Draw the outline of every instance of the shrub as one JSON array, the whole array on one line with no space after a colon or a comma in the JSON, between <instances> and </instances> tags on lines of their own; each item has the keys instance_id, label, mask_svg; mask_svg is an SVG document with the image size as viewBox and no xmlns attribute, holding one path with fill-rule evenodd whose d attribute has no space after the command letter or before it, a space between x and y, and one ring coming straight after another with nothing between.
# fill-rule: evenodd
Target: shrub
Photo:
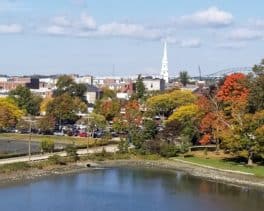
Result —
<instances>
[{"instance_id":1,"label":"shrub","mask_svg":"<svg viewBox=\"0 0 264 211\"><path fill-rule=\"evenodd\" d=\"M75 146L72 144L68 145L67 145L65 149L66 152L68 157L70 158L70 161L74 161L74 162L78 160L79 158L77 153L77 149L76 146Z\"/></svg>"},{"instance_id":2,"label":"shrub","mask_svg":"<svg viewBox=\"0 0 264 211\"><path fill-rule=\"evenodd\" d=\"M44 152L53 152L55 147L54 141L49 139L45 140L44 139L41 143L41 148L43 151Z\"/></svg>"},{"instance_id":3,"label":"shrub","mask_svg":"<svg viewBox=\"0 0 264 211\"><path fill-rule=\"evenodd\" d=\"M122 154L128 153L128 142L126 140L122 139L121 140L118 146L118 148L119 151L118 152Z\"/></svg>"},{"instance_id":4,"label":"shrub","mask_svg":"<svg viewBox=\"0 0 264 211\"><path fill-rule=\"evenodd\" d=\"M1 166L0 169L0 173L7 173L15 171L24 170L24 171L30 169L31 167L29 163L23 162L16 162L18 163L6 164Z\"/></svg>"},{"instance_id":5,"label":"shrub","mask_svg":"<svg viewBox=\"0 0 264 211\"><path fill-rule=\"evenodd\" d=\"M149 141L147 141L143 143L142 147L141 151L140 149L141 154L159 154L160 152L160 145L161 145L159 141L155 140L151 141L153 140Z\"/></svg>"},{"instance_id":6,"label":"shrub","mask_svg":"<svg viewBox=\"0 0 264 211\"><path fill-rule=\"evenodd\" d=\"M164 143L161 145L160 152L161 156L169 158L170 157L172 157L177 156L177 155L180 151L180 149L176 146L174 144L170 144Z\"/></svg>"},{"instance_id":7,"label":"shrub","mask_svg":"<svg viewBox=\"0 0 264 211\"><path fill-rule=\"evenodd\" d=\"M50 156L48 159L48 160L51 164L58 165L66 165L66 162L64 158L58 155L52 155L54 156Z\"/></svg>"}]
</instances>

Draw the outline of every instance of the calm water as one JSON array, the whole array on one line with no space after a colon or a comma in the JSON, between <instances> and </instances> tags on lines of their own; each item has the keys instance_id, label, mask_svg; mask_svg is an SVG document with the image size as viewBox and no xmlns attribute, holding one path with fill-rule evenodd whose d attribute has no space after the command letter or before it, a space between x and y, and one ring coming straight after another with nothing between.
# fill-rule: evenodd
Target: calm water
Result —
<instances>
[{"instance_id":1,"label":"calm water","mask_svg":"<svg viewBox=\"0 0 264 211\"><path fill-rule=\"evenodd\" d=\"M206 181L180 173L147 169L134 169L118 168L116 169L108 169L63 176L50 177L42 180L31 183L9 187L4 187L0 188L0 211L19 210L35 211L42 210L61 210L65 211L72 210L89 210L94 211L98 210L113 211L160 210L158 211L172 210L189 211L187 210L208 211L249 211L264 211L264 193L256 191L244 189Z\"/></svg>"}]
</instances>

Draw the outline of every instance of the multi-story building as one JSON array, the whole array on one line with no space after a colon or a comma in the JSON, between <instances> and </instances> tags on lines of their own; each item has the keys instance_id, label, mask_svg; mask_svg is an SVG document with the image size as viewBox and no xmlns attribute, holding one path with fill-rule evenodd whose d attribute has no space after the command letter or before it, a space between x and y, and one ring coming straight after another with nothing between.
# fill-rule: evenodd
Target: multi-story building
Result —
<instances>
[{"instance_id":1,"label":"multi-story building","mask_svg":"<svg viewBox=\"0 0 264 211\"><path fill-rule=\"evenodd\" d=\"M0 80L0 89L3 90L9 91L15 89L19 86L23 86L27 87L31 89L39 89L39 80L38 78L24 77L9 77L11 78L7 78L7 80Z\"/></svg>"},{"instance_id":2,"label":"multi-story building","mask_svg":"<svg viewBox=\"0 0 264 211\"><path fill-rule=\"evenodd\" d=\"M143 77L143 82L147 91L164 91L165 89L165 81L164 79L149 77L145 77L144 79Z\"/></svg>"}]
</instances>

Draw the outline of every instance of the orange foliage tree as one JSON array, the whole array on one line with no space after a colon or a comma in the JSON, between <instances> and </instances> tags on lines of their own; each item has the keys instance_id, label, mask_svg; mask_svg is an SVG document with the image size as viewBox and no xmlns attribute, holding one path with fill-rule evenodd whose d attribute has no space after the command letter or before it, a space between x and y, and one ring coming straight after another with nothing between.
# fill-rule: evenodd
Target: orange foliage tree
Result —
<instances>
[{"instance_id":1,"label":"orange foliage tree","mask_svg":"<svg viewBox=\"0 0 264 211\"><path fill-rule=\"evenodd\" d=\"M211 97L207 97L203 96L199 98L197 103L200 110L203 114L201 119L199 128L201 133L203 134L199 142L203 145L209 144L213 139L217 145L217 150L219 150L219 141L220 131L224 130L227 124L228 124L226 121L222 111L219 104L216 99L217 98Z\"/></svg>"},{"instance_id":2,"label":"orange foliage tree","mask_svg":"<svg viewBox=\"0 0 264 211\"><path fill-rule=\"evenodd\" d=\"M216 95L218 101L223 102L232 103L243 102L247 100L249 94L249 90L247 88L244 83L246 79L246 75L245 75L241 73L235 73L230 75L225 79L225 81L223 85L222 85L217 93L217 97Z\"/></svg>"}]
</instances>

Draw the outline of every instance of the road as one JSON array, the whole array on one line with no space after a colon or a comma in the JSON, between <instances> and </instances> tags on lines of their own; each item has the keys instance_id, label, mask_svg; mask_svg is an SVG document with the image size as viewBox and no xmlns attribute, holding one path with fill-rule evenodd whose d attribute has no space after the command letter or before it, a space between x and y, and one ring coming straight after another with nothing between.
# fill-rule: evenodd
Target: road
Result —
<instances>
[{"instance_id":1,"label":"road","mask_svg":"<svg viewBox=\"0 0 264 211\"><path fill-rule=\"evenodd\" d=\"M88 151L89 154L98 153L102 152L103 148L106 152L109 152L113 153L118 151L118 146L116 145L107 145L109 146L97 147L93 148L89 148ZM65 157L66 156L66 152L59 152L55 153L52 153L40 155L32 155L30 159L30 161L36 161L45 160L49 158L50 156L57 155ZM25 162L29 161L29 157L28 156L24 156L22 157L11 158L5 159L1 159L0 161L0 165L7 164L15 163L20 162ZM80 149L76 151L78 155L83 155L87 154L87 149Z\"/></svg>"}]
</instances>

